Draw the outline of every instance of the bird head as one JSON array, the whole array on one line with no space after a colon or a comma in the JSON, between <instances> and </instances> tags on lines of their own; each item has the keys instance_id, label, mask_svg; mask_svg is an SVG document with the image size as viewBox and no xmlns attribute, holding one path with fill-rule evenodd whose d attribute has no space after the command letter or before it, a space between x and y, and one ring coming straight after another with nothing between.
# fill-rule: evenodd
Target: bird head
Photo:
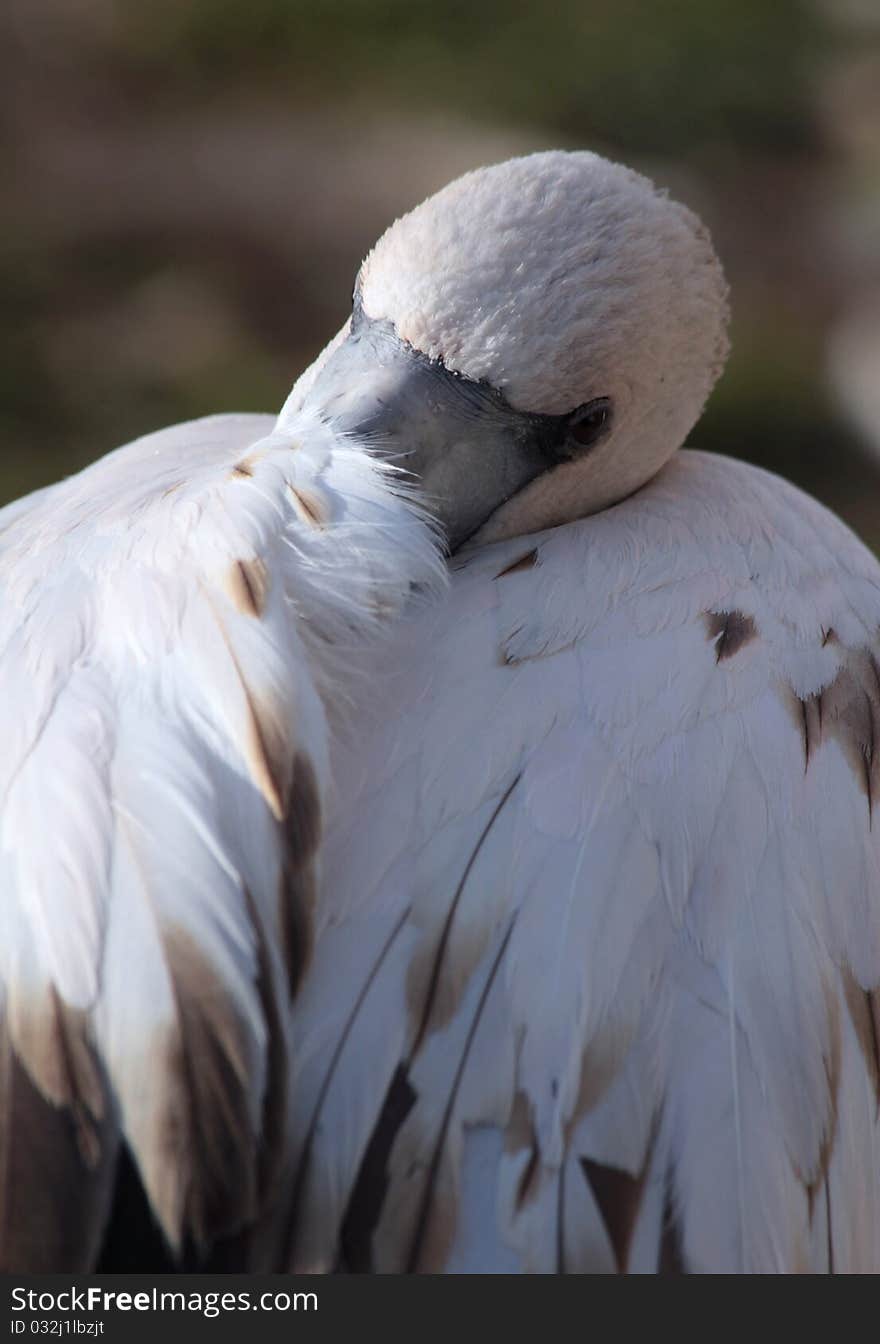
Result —
<instances>
[{"instance_id":1,"label":"bird head","mask_svg":"<svg viewBox=\"0 0 880 1344\"><path fill-rule=\"evenodd\" d=\"M651 478L680 446L697 419L726 358L727 297L724 277L706 229L692 212L672 200L643 176L591 153L554 150L467 173L392 225L366 258L356 281L351 321L299 382L281 416L308 404L412 473L453 550L469 539L486 541L552 526L605 508L630 494Z\"/></svg>"}]
</instances>

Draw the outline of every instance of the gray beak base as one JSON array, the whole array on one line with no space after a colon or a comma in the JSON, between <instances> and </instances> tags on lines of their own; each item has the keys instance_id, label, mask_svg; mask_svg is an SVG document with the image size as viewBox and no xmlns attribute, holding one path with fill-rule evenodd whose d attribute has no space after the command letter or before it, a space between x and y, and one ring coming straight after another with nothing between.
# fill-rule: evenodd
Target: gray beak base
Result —
<instances>
[{"instance_id":1,"label":"gray beak base","mask_svg":"<svg viewBox=\"0 0 880 1344\"><path fill-rule=\"evenodd\" d=\"M462 545L501 504L566 456L560 451L567 435L569 416L532 415L514 410L494 388L450 372L441 361L432 361L400 339L389 322L370 319L356 306L349 335L328 358L306 396L306 403L348 432L366 439L372 449L403 468L420 483L423 502L444 528L450 552Z\"/></svg>"}]
</instances>

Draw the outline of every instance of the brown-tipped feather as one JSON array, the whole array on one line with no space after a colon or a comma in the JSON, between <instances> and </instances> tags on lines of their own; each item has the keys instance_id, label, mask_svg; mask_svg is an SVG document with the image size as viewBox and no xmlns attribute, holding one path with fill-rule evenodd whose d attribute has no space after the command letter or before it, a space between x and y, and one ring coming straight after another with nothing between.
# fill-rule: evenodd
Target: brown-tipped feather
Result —
<instances>
[{"instance_id":1,"label":"brown-tipped feather","mask_svg":"<svg viewBox=\"0 0 880 1344\"><path fill-rule=\"evenodd\" d=\"M321 837L321 799L317 779L310 760L303 752L298 752L294 757L287 824L287 844L289 860L301 863L308 863L315 856Z\"/></svg>"},{"instance_id":2,"label":"brown-tipped feather","mask_svg":"<svg viewBox=\"0 0 880 1344\"><path fill-rule=\"evenodd\" d=\"M870 820L875 802L880 795L880 669L870 649L848 650L834 679L818 693L805 699L794 697L795 720L803 736L806 769L821 744L830 739L837 741L852 769L856 781L866 798Z\"/></svg>"},{"instance_id":3,"label":"brown-tipped feather","mask_svg":"<svg viewBox=\"0 0 880 1344\"><path fill-rule=\"evenodd\" d=\"M661 1238L658 1263L658 1272L663 1275L680 1275L689 1273L683 1252L681 1230L675 1211L671 1191L671 1174L667 1174L661 1226Z\"/></svg>"},{"instance_id":4,"label":"brown-tipped feather","mask_svg":"<svg viewBox=\"0 0 880 1344\"><path fill-rule=\"evenodd\" d=\"M91 1123L87 1162L83 1149L82 1128L70 1106L56 1105L40 1092L13 1048L4 1022L0 1026L0 1273L86 1272L94 1268L111 1205L117 1145L115 1130L109 1119Z\"/></svg>"},{"instance_id":5,"label":"brown-tipped feather","mask_svg":"<svg viewBox=\"0 0 880 1344\"><path fill-rule=\"evenodd\" d=\"M626 1273L631 1242L640 1209L645 1186L645 1170L635 1177L620 1169L581 1157L580 1163L584 1176L592 1192L607 1232L614 1255L618 1273Z\"/></svg>"},{"instance_id":6,"label":"brown-tipped feather","mask_svg":"<svg viewBox=\"0 0 880 1344\"><path fill-rule=\"evenodd\" d=\"M312 956L316 891L316 883L313 865L308 864L285 868L282 872L279 894L279 917L281 948L287 972L289 997L293 999L296 995Z\"/></svg>"},{"instance_id":7,"label":"brown-tipped feather","mask_svg":"<svg viewBox=\"0 0 880 1344\"><path fill-rule=\"evenodd\" d=\"M281 713L273 706L259 698L243 682L248 716L246 760L251 776L277 821L283 821L287 812L290 782L290 766L286 728Z\"/></svg>"},{"instance_id":8,"label":"brown-tipped feather","mask_svg":"<svg viewBox=\"0 0 880 1344\"><path fill-rule=\"evenodd\" d=\"M40 1002L22 1001L14 996L9 1003L9 1029L16 1051L41 1093L56 1106L69 1108L83 1159L87 1164L97 1165L99 1158L97 1127L105 1112L105 1095L97 1063L86 1037L85 1015L63 1003L54 987L49 987Z\"/></svg>"},{"instance_id":9,"label":"brown-tipped feather","mask_svg":"<svg viewBox=\"0 0 880 1344\"><path fill-rule=\"evenodd\" d=\"M240 479L244 480L251 479L254 475L254 469L259 457L255 455L251 455L242 459L234 465L230 474L233 479Z\"/></svg>"},{"instance_id":10,"label":"brown-tipped feather","mask_svg":"<svg viewBox=\"0 0 880 1344\"><path fill-rule=\"evenodd\" d=\"M179 1248L187 1234L198 1247L207 1247L255 1219L258 1203L258 1139L252 1119L252 1087L247 1035L224 985L191 937L184 929L172 928L165 932L165 951L177 1007L177 1030L156 1065L170 1074L168 1097L157 1142L142 1164L142 1178L158 1218L172 1247Z\"/></svg>"},{"instance_id":11,"label":"brown-tipped feather","mask_svg":"<svg viewBox=\"0 0 880 1344\"><path fill-rule=\"evenodd\" d=\"M495 576L496 580L534 568L538 561L538 551L534 548L504 568Z\"/></svg>"},{"instance_id":12,"label":"brown-tipped feather","mask_svg":"<svg viewBox=\"0 0 880 1344\"><path fill-rule=\"evenodd\" d=\"M877 1109L880 1114L880 990L864 991L850 972L846 971L843 975L844 990L848 1008L874 1095Z\"/></svg>"},{"instance_id":13,"label":"brown-tipped feather","mask_svg":"<svg viewBox=\"0 0 880 1344\"><path fill-rule=\"evenodd\" d=\"M258 619L263 615L270 584L269 575L266 565L258 556L248 560L238 560L233 563L228 574L227 585L230 596L237 609L243 614Z\"/></svg>"},{"instance_id":14,"label":"brown-tipped feather","mask_svg":"<svg viewBox=\"0 0 880 1344\"><path fill-rule=\"evenodd\" d=\"M733 657L750 642L757 637L757 630L754 620L751 616L739 611L704 613L708 640L715 642L715 658L718 663Z\"/></svg>"},{"instance_id":15,"label":"brown-tipped feather","mask_svg":"<svg viewBox=\"0 0 880 1344\"><path fill-rule=\"evenodd\" d=\"M207 1272L274 1272L282 1268L287 1222L286 1200L289 1196L290 1184L286 1147L288 1108L288 1043L280 1007L279 988L270 948L255 903L246 889L245 899L251 923L257 938L258 974L257 987L267 1032L267 1082L263 1102L257 1161L258 1207L256 1220L242 1228L239 1233L215 1245L209 1259L201 1267Z\"/></svg>"},{"instance_id":16,"label":"brown-tipped feather","mask_svg":"<svg viewBox=\"0 0 880 1344\"><path fill-rule=\"evenodd\" d=\"M190 1272L273 1272L281 1267L287 1212L282 1206L287 1190L285 1152L288 1091L288 1047L280 1000L282 969L273 954L255 902L246 888L243 897L254 939L257 961L257 990L266 1030L266 1083L259 1119L248 1104L255 1086L248 1064L246 1044L233 1007L227 1002L223 987L186 932L171 930L166 936L166 953L177 1000L180 1037L161 1064L173 1068L171 1100L156 1153L140 1169L131 1155L122 1164L110 1229L103 1248L100 1272L169 1272L175 1268ZM164 1184L159 1190L149 1174L159 1164Z\"/></svg>"},{"instance_id":17,"label":"brown-tipped feather","mask_svg":"<svg viewBox=\"0 0 880 1344\"><path fill-rule=\"evenodd\" d=\"M360 1166L357 1179L349 1201L341 1233L341 1249L345 1268L350 1272L366 1273L372 1271L372 1237L379 1220L388 1187L388 1164L391 1151L398 1134L417 1099L404 1067L399 1065L391 1083L379 1118Z\"/></svg>"},{"instance_id":18,"label":"brown-tipped feather","mask_svg":"<svg viewBox=\"0 0 880 1344\"><path fill-rule=\"evenodd\" d=\"M525 1092L517 1090L503 1140L506 1153L528 1152L528 1156L517 1186L514 1209L519 1212L533 1199L538 1190L539 1150L532 1115L532 1107Z\"/></svg>"},{"instance_id":19,"label":"brown-tipped feather","mask_svg":"<svg viewBox=\"0 0 880 1344\"><path fill-rule=\"evenodd\" d=\"M279 921L282 951L287 969L290 996L294 996L310 961L313 937L313 918L316 895L315 861L321 836L322 814L320 793L316 776L310 761L304 753L300 752L294 757L287 815L284 825L284 856L279 894Z\"/></svg>"},{"instance_id":20,"label":"brown-tipped feather","mask_svg":"<svg viewBox=\"0 0 880 1344\"><path fill-rule=\"evenodd\" d=\"M823 1059L828 1089L829 1111L827 1124L817 1157L816 1167L809 1178L797 1172L806 1189L810 1219L812 1220L817 1194L823 1186L827 1189L828 1169L837 1134L842 1051L840 1009L839 999L827 985L825 991L830 1031L830 1051Z\"/></svg>"},{"instance_id":21,"label":"brown-tipped feather","mask_svg":"<svg viewBox=\"0 0 880 1344\"><path fill-rule=\"evenodd\" d=\"M326 508L322 501L313 493L302 488L289 485L289 490L299 516L311 526L319 528L326 526L329 520Z\"/></svg>"},{"instance_id":22,"label":"brown-tipped feather","mask_svg":"<svg viewBox=\"0 0 880 1344\"><path fill-rule=\"evenodd\" d=\"M281 1015L270 950L250 893L246 891L245 895L251 922L258 938L258 991L268 1038L267 1061L267 1084L264 1098L259 1159L259 1189L261 1201L272 1198L277 1191L277 1185L286 1160L285 1149L288 1093L288 1052L285 1028Z\"/></svg>"}]
</instances>

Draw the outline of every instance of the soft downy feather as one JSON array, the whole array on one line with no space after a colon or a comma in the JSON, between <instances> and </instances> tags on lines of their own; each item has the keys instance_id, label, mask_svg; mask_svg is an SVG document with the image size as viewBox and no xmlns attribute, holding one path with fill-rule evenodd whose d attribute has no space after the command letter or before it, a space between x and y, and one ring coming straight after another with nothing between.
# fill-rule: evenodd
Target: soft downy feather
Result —
<instances>
[{"instance_id":1,"label":"soft downy feather","mask_svg":"<svg viewBox=\"0 0 880 1344\"><path fill-rule=\"evenodd\" d=\"M310 956L313 906L330 791L329 746L332 733L360 731L350 708L357 699L352 651L373 640L416 585L435 586L440 572L431 532L391 471L312 414L289 417L213 417L142 438L70 480L0 514L0 683L7 712L6 748L0 771L0 983L3 1082L0 1122L0 1259L5 1270L93 1268L108 1221L119 1145L129 1153L163 1238L173 1254L203 1258L216 1243L262 1224L251 1263L274 1264L273 1239L283 1181L289 1101L289 1005Z\"/></svg>"}]
</instances>

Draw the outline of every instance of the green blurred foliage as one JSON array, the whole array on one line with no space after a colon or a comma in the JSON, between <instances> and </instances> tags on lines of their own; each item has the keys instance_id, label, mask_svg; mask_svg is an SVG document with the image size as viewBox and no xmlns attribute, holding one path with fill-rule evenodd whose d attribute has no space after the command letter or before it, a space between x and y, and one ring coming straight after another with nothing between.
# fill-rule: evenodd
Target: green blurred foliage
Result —
<instances>
[{"instance_id":1,"label":"green blurred foliage","mask_svg":"<svg viewBox=\"0 0 880 1344\"><path fill-rule=\"evenodd\" d=\"M331 140L303 193L285 159L284 128L347 126L367 144L371 124L391 123L416 141L431 117L450 121L431 147L477 126L511 129L514 142L590 146L648 168L707 216L733 284L734 357L693 441L776 469L814 490L880 544L876 469L857 449L825 390L824 359L829 327L857 284L845 266L846 227L827 218L829 202L880 193L880 165L849 153L833 118L845 116L846 96L830 118L825 90L831 75L856 53L880 54L880 31L830 22L835 0L571 0L540 6L520 0L169 0L12 0L14 17L0 48L0 145L15 150L10 177L13 206L0 230L0 286L6 318L0 344L0 501L69 472L114 445L160 424L220 409L276 409L299 370L341 321L357 258L389 217L364 210L364 220L304 229L286 251L283 231L318 214L339 169ZM231 144L229 197L242 196L234 211L213 195L199 214L201 156L214 119L217 142L233 141L236 124L266 126L265 146L280 178L290 170L288 200L272 235L276 195L248 196L234 179L249 151ZM388 193L390 213L413 200L402 161L393 150L378 171L404 180ZM88 192L75 193L78 154L92 177L96 223L88 223ZM136 204L142 161L146 195L142 221Z\"/></svg>"},{"instance_id":2,"label":"green blurred foliage","mask_svg":"<svg viewBox=\"0 0 880 1344\"><path fill-rule=\"evenodd\" d=\"M810 74L826 51L830 36L818 13L793 0L672 0L651 4L641 0L571 0L547 5L499 0L447 0L443 5L424 0L203 0L188 5L156 0L150 7L131 7L121 46L134 67L173 82L184 93L239 79L243 66L260 69L268 78L285 78L292 97L311 100L325 95L328 86L367 98L394 97L409 106L454 104L459 112L540 125L569 139L600 138L624 153L686 154L720 142L757 150L801 148L813 139Z\"/></svg>"}]
</instances>

